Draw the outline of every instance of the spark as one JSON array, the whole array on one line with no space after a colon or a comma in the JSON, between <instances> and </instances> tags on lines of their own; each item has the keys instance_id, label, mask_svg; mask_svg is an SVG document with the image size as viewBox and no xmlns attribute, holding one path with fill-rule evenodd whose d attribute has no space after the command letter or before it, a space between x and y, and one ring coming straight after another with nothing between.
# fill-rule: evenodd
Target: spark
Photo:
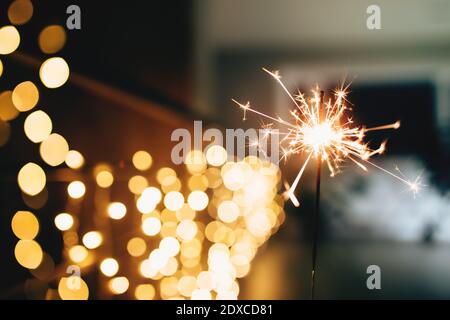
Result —
<instances>
[{"instance_id":1,"label":"spark","mask_svg":"<svg viewBox=\"0 0 450 320\"><path fill-rule=\"evenodd\" d=\"M368 128L361 126L355 126L350 116L351 106L347 99L349 84L346 86L342 85L333 91L332 96L326 100L324 92L316 85L311 91L310 97L299 91L296 95L292 95L283 82L280 73L263 68L265 72L275 79L296 107L289 112L294 120L290 122L278 117L270 116L251 107L250 102L244 104L232 99L244 112L244 120L246 120L247 112L251 112L286 127L287 132L278 132L272 129L266 131L265 135L277 134L281 136L281 147L282 155L280 161L294 154L306 154L306 158L291 186L285 183L286 192L284 194L286 198L290 198L294 205L298 206L299 202L294 193L311 158L315 157L326 164L331 176L338 174L342 163L347 159L356 164L360 169L367 171L367 165L373 166L390 175L408 186L415 196L422 186L420 176L412 181L408 180L397 167L398 174L392 172L377 165L369 160L373 156L384 153L386 148L386 141L382 142L378 148L372 149L364 140L366 133L379 130L396 129L400 128L400 121L389 124Z\"/></svg>"}]
</instances>

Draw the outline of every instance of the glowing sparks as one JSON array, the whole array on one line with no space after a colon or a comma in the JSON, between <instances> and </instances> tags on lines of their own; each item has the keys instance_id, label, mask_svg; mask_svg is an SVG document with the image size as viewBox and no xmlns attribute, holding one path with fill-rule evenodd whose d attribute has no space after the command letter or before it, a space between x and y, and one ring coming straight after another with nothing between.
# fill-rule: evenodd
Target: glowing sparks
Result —
<instances>
[{"instance_id":1,"label":"glowing sparks","mask_svg":"<svg viewBox=\"0 0 450 320\"><path fill-rule=\"evenodd\" d=\"M369 161L372 156L384 153L386 146L386 141L382 142L378 148L374 149L370 148L364 139L367 132L390 129L399 129L400 121L385 125L369 128L353 125L353 120L348 116L351 109L348 105L347 97L348 93L348 86L342 86L334 91L332 97L325 99L325 93L317 86L312 89L312 97L307 97L301 92L294 96L289 91L284 84L278 71L273 72L264 68L262 69L275 79L294 104L295 108L290 113L294 121L292 122L270 116L252 108L249 102L244 104L232 99L244 112L244 121L248 112L252 112L265 118L285 126L285 132L276 132L271 129L267 131L267 135L278 134L281 138L281 145L282 156L280 160L285 159L292 154L306 154L306 158L293 183L285 192L285 197L291 199L295 206L300 205L294 194L302 175L312 156L316 157L320 161L325 162L332 176L339 173L341 165L348 158L362 170L367 171L367 164L378 168L406 184L415 194L419 191L421 186L419 177L414 181L410 181L398 170L400 175L395 174Z\"/></svg>"}]
</instances>

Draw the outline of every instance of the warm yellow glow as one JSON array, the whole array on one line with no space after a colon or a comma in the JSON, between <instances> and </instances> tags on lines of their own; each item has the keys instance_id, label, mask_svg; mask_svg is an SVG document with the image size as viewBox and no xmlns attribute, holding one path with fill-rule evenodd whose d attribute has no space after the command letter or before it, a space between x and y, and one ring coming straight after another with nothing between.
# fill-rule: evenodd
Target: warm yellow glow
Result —
<instances>
[{"instance_id":1,"label":"warm yellow glow","mask_svg":"<svg viewBox=\"0 0 450 320\"><path fill-rule=\"evenodd\" d=\"M129 286L129 282L127 278L125 277L117 277L112 279L111 279L109 283L109 286L111 290L114 294L122 294L126 292L128 290Z\"/></svg>"},{"instance_id":2,"label":"warm yellow glow","mask_svg":"<svg viewBox=\"0 0 450 320\"><path fill-rule=\"evenodd\" d=\"M163 251L159 249L152 250L149 256L149 263L151 267L158 270L164 267L164 265L168 262L169 258Z\"/></svg>"},{"instance_id":3,"label":"warm yellow glow","mask_svg":"<svg viewBox=\"0 0 450 320\"><path fill-rule=\"evenodd\" d=\"M198 174L203 173L206 169L207 164L205 155L201 151L197 150L192 150L187 154L185 159L184 161L188 170L191 174Z\"/></svg>"},{"instance_id":4,"label":"warm yellow glow","mask_svg":"<svg viewBox=\"0 0 450 320\"><path fill-rule=\"evenodd\" d=\"M172 169L167 167L163 167L157 171L156 177L159 184L163 184L163 182L167 177L171 176L176 177L176 172Z\"/></svg>"},{"instance_id":5,"label":"warm yellow glow","mask_svg":"<svg viewBox=\"0 0 450 320\"><path fill-rule=\"evenodd\" d=\"M84 183L80 181L74 181L70 183L67 188L68 193L71 198L78 199L84 196L86 189Z\"/></svg>"},{"instance_id":6,"label":"warm yellow glow","mask_svg":"<svg viewBox=\"0 0 450 320\"><path fill-rule=\"evenodd\" d=\"M51 133L52 129L52 122L49 116L45 112L38 110L28 115L24 123L24 130L26 135L32 142L37 143L41 142L47 139Z\"/></svg>"},{"instance_id":7,"label":"warm yellow glow","mask_svg":"<svg viewBox=\"0 0 450 320\"><path fill-rule=\"evenodd\" d=\"M148 201L157 204L161 201L162 197L161 191L157 188L153 187L149 187L145 189L144 189L142 193L141 197L146 199Z\"/></svg>"},{"instance_id":8,"label":"warm yellow glow","mask_svg":"<svg viewBox=\"0 0 450 320\"><path fill-rule=\"evenodd\" d=\"M100 265L100 269L103 274L108 277L112 277L117 274L117 273L119 269L119 265L117 261L115 259L111 258L107 258L103 260Z\"/></svg>"},{"instance_id":9,"label":"warm yellow glow","mask_svg":"<svg viewBox=\"0 0 450 320\"><path fill-rule=\"evenodd\" d=\"M153 161L151 156L148 152L144 151L140 150L142 151L138 151L133 155L132 160L134 166L139 170L143 171L148 170L151 166Z\"/></svg>"},{"instance_id":10,"label":"warm yellow glow","mask_svg":"<svg viewBox=\"0 0 450 320\"><path fill-rule=\"evenodd\" d=\"M160 269L160 273L165 276L171 276L175 274L177 272L178 268L178 260L173 257L169 257L167 261L164 266Z\"/></svg>"},{"instance_id":11,"label":"warm yellow glow","mask_svg":"<svg viewBox=\"0 0 450 320\"><path fill-rule=\"evenodd\" d=\"M167 277L162 279L160 285L160 293L163 299L171 298L179 294L177 286L178 286L178 280L177 278L172 276L173 277Z\"/></svg>"},{"instance_id":12,"label":"warm yellow glow","mask_svg":"<svg viewBox=\"0 0 450 320\"><path fill-rule=\"evenodd\" d=\"M61 86L68 80L70 72L69 67L65 60L60 57L52 57L47 60L42 64L39 72L40 78L42 82L46 87L51 88L57 88Z\"/></svg>"},{"instance_id":13,"label":"warm yellow glow","mask_svg":"<svg viewBox=\"0 0 450 320\"><path fill-rule=\"evenodd\" d=\"M97 248L102 244L103 240L102 234L100 232L96 231L91 231L89 232L88 232L83 236L82 241L85 247L89 249L93 249Z\"/></svg>"},{"instance_id":14,"label":"warm yellow glow","mask_svg":"<svg viewBox=\"0 0 450 320\"><path fill-rule=\"evenodd\" d=\"M192 192L191 192L188 197L188 203L189 205L193 210L200 211L204 210L208 205L209 201L209 199L206 193L202 191L197 190Z\"/></svg>"},{"instance_id":15,"label":"warm yellow glow","mask_svg":"<svg viewBox=\"0 0 450 320\"><path fill-rule=\"evenodd\" d=\"M176 231L177 235L181 240L186 241L192 240L195 236L197 232L197 227L196 223L191 220L184 220L179 223L179 224Z\"/></svg>"},{"instance_id":16,"label":"warm yellow glow","mask_svg":"<svg viewBox=\"0 0 450 320\"><path fill-rule=\"evenodd\" d=\"M209 164L213 166L222 166L227 160L228 155L225 149L221 146L217 145L212 145L214 146L209 147L206 152L206 159Z\"/></svg>"},{"instance_id":17,"label":"warm yellow glow","mask_svg":"<svg viewBox=\"0 0 450 320\"><path fill-rule=\"evenodd\" d=\"M40 246L36 241L32 240L19 240L15 247L15 255L16 259L20 265L26 268L31 269L36 269L40 264L43 258L43 252Z\"/></svg>"},{"instance_id":18,"label":"warm yellow glow","mask_svg":"<svg viewBox=\"0 0 450 320\"><path fill-rule=\"evenodd\" d=\"M8 17L11 23L16 25L20 25L24 24L30 20L33 14L33 6L30 0L14 0L10 5L8 9Z\"/></svg>"},{"instance_id":19,"label":"warm yellow glow","mask_svg":"<svg viewBox=\"0 0 450 320\"><path fill-rule=\"evenodd\" d=\"M19 239L24 240L33 240L39 232L39 222L33 213L26 211L17 211L12 220L11 225L13 232Z\"/></svg>"},{"instance_id":20,"label":"warm yellow glow","mask_svg":"<svg viewBox=\"0 0 450 320\"><path fill-rule=\"evenodd\" d=\"M69 146L65 138L59 134L53 133L44 140L40 145L40 154L42 158L45 162L51 166L57 166L61 164L65 161L67 154L69 151Z\"/></svg>"},{"instance_id":21,"label":"warm yellow glow","mask_svg":"<svg viewBox=\"0 0 450 320\"><path fill-rule=\"evenodd\" d=\"M147 214L155 210L156 209L157 203L154 202L147 198L140 196L137 201L136 205L138 210L143 214Z\"/></svg>"},{"instance_id":22,"label":"warm yellow glow","mask_svg":"<svg viewBox=\"0 0 450 320\"><path fill-rule=\"evenodd\" d=\"M145 252L147 248L146 242L141 238L137 237L133 237L135 238L130 239L127 244L127 250L130 255L134 257L138 257L143 255Z\"/></svg>"},{"instance_id":23,"label":"warm yellow glow","mask_svg":"<svg viewBox=\"0 0 450 320\"><path fill-rule=\"evenodd\" d=\"M175 176L168 176L162 181L161 188L164 193L168 193L172 191L180 191L182 186L181 183L180 179Z\"/></svg>"},{"instance_id":24,"label":"warm yellow glow","mask_svg":"<svg viewBox=\"0 0 450 320\"><path fill-rule=\"evenodd\" d=\"M204 191L208 188L209 184L208 178L204 175L194 175L189 178L188 183L189 190L193 191L195 190Z\"/></svg>"},{"instance_id":25,"label":"warm yellow glow","mask_svg":"<svg viewBox=\"0 0 450 320\"><path fill-rule=\"evenodd\" d=\"M88 300L89 294L89 289L87 285L83 279L77 276L73 275L69 277L62 277L59 282L58 287L58 293L62 300Z\"/></svg>"},{"instance_id":26,"label":"warm yellow glow","mask_svg":"<svg viewBox=\"0 0 450 320\"><path fill-rule=\"evenodd\" d=\"M98 173L96 176L96 181L99 187L100 186L102 188L108 188L112 185L114 181L114 177L110 171L103 170L103 171L98 172Z\"/></svg>"},{"instance_id":27,"label":"warm yellow glow","mask_svg":"<svg viewBox=\"0 0 450 320\"><path fill-rule=\"evenodd\" d=\"M142 176L136 175L138 176L134 176L129 180L128 185L129 190L134 194L137 195L141 194L144 190L144 189L148 187L148 182L146 178Z\"/></svg>"},{"instance_id":28,"label":"warm yellow glow","mask_svg":"<svg viewBox=\"0 0 450 320\"><path fill-rule=\"evenodd\" d=\"M167 209L174 211L181 209L184 203L184 198L182 194L180 192L176 191L172 191L168 193L167 193L164 198L164 204Z\"/></svg>"},{"instance_id":29,"label":"warm yellow glow","mask_svg":"<svg viewBox=\"0 0 450 320\"><path fill-rule=\"evenodd\" d=\"M154 278L158 273L158 269L152 267L151 263L149 259L147 259L141 262L139 269L140 273L146 278Z\"/></svg>"},{"instance_id":30,"label":"warm yellow glow","mask_svg":"<svg viewBox=\"0 0 450 320\"><path fill-rule=\"evenodd\" d=\"M63 48L66 41L66 35L65 31L63 27L58 25L53 25L45 27L40 33L38 41L40 49L45 53L49 54L53 54L57 52Z\"/></svg>"},{"instance_id":31,"label":"warm yellow glow","mask_svg":"<svg viewBox=\"0 0 450 320\"><path fill-rule=\"evenodd\" d=\"M152 300L155 296L155 289L153 285L149 284L141 284L137 286L135 290L135 296L137 300Z\"/></svg>"},{"instance_id":32,"label":"warm yellow glow","mask_svg":"<svg viewBox=\"0 0 450 320\"><path fill-rule=\"evenodd\" d=\"M73 218L70 214L66 213L60 213L54 218L55 225L59 230L64 231L68 230L72 227L74 222Z\"/></svg>"},{"instance_id":33,"label":"warm yellow glow","mask_svg":"<svg viewBox=\"0 0 450 320\"><path fill-rule=\"evenodd\" d=\"M1 60L0 61L0 78L3 73L3 64Z\"/></svg>"},{"instance_id":34,"label":"warm yellow glow","mask_svg":"<svg viewBox=\"0 0 450 320\"><path fill-rule=\"evenodd\" d=\"M201 289L205 289L210 290L214 289L215 285L215 281L214 277L212 273L207 271L201 271L197 276L197 286Z\"/></svg>"},{"instance_id":35,"label":"warm yellow glow","mask_svg":"<svg viewBox=\"0 0 450 320\"><path fill-rule=\"evenodd\" d=\"M180 249L180 244L178 240L176 238L172 237L166 237L161 240L159 247L167 256L172 257L176 256L179 253Z\"/></svg>"},{"instance_id":36,"label":"warm yellow glow","mask_svg":"<svg viewBox=\"0 0 450 320\"><path fill-rule=\"evenodd\" d=\"M109 217L113 219L118 220L122 219L126 214L127 210L126 206L123 203L119 202L112 202L108 207L108 213Z\"/></svg>"},{"instance_id":37,"label":"warm yellow glow","mask_svg":"<svg viewBox=\"0 0 450 320\"><path fill-rule=\"evenodd\" d=\"M186 297L190 297L192 293L196 288L196 278L193 276L184 276L180 278L180 279L177 286L179 293Z\"/></svg>"},{"instance_id":38,"label":"warm yellow glow","mask_svg":"<svg viewBox=\"0 0 450 320\"><path fill-rule=\"evenodd\" d=\"M13 103L17 110L23 112L28 111L35 107L39 99L39 92L37 88L32 81L26 81L17 85L14 89L12 95L12 99Z\"/></svg>"},{"instance_id":39,"label":"warm yellow glow","mask_svg":"<svg viewBox=\"0 0 450 320\"><path fill-rule=\"evenodd\" d=\"M45 173L41 167L36 164L30 162L23 166L18 175L18 182L19 186L23 192L29 195L33 196L38 194L44 189L46 182L46 177Z\"/></svg>"},{"instance_id":40,"label":"warm yellow glow","mask_svg":"<svg viewBox=\"0 0 450 320\"><path fill-rule=\"evenodd\" d=\"M88 255L88 251L84 246L80 245L76 245L69 249L69 256L72 261L76 263L80 263L84 261L87 257Z\"/></svg>"},{"instance_id":41,"label":"warm yellow glow","mask_svg":"<svg viewBox=\"0 0 450 320\"><path fill-rule=\"evenodd\" d=\"M82 167L84 163L84 159L83 155L79 152L75 150L70 150L66 155L65 162L67 166L73 169L78 169Z\"/></svg>"},{"instance_id":42,"label":"warm yellow glow","mask_svg":"<svg viewBox=\"0 0 450 320\"><path fill-rule=\"evenodd\" d=\"M232 201L224 201L219 205L218 210L218 215L221 220L225 222L229 223L233 222L238 218L240 210L236 203Z\"/></svg>"},{"instance_id":43,"label":"warm yellow glow","mask_svg":"<svg viewBox=\"0 0 450 320\"><path fill-rule=\"evenodd\" d=\"M184 219L190 220L194 220L196 213L188 204L183 204L182 208L177 211L176 212L176 219L179 221L186 220Z\"/></svg>"},{"instance_id":44,"label":"warm yellow glow","mask_svg":"<svg viewBox=\"0 0 450 320\"><path fill-rule=\"evenodd\" d=\"M7 90L9 91L5 91L0 94L0 119L4 120L5 121L9 121L14 119L18 116L19 112L14 105L14 104L12 100L12 91Z\"/></svg>"},{"instance_id":45,"label":"warm yellow glow","mask_svg":"<svg viewBox=\"0 0 450 320\"><path fill-rule=\"evenodd\" d=\"M9 54L15 51L18 47L20 43L20 35L17 29L13 26L5 26L1 28L0 29L0 54L4 55Z\"/></svg>"},{"instance_id":46,"label":"warm yellow glow","mask_svg":"<svg viewBox=\"0 0 450 320\"><path fill-rule=\"evenodd\" d=\"M212 298L211 293L209 290L203 289L196 289L192 291L191 298L193 300L211 300Z\"/></svg>"},{"instance_id":47,"label":"warm yellow glow","mask_svg":"<svg viewBox=\"0 0 450 320\"><path fill-rule=\"evenodd\" d=\"M160 220L154 217L148 217L150 218L146 218L142 223L142 229L145 234L151 236L153 236L159 233L161 229L161 224Z\"/></svg>"}]
</instances>

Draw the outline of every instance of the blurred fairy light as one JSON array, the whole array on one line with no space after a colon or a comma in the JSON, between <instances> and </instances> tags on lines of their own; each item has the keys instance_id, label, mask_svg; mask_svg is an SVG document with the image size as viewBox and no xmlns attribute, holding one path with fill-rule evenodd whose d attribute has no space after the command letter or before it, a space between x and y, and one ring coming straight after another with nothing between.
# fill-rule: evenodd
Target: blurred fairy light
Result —
<instances>
[{"instance_id":1,"label":"blurred fairy light","mask_svg":"<svg viewBox=\"0 0 450 320\"><path fill-rule=\"evenodd\" d=\"M18 25L22 25L28 22L31 18L33 14L33 6L31 1L29 0L14 0L10 5L7 12L8 16L9 19L12 24Z\"/></svg>"},{"instance_id":2,"label":"blurred fairy light","mask_svg":"<svg viewBox=\"0 0 450 320\"><path fill-rule=\"evenodd\" d=\"M25 81L18 84L14 89L12 93L12 100L15 107L21 112L25 112L30 110L35 107L38 102L39 98L39 92L37 88L33 82L29 81Z\"/></svg>"},{"instance_id":3,"label":"blurred fairy light","mask_svg":"<svg viewBox=\"0 0 450 320\"><path fill-rule=\"evenodd\" d=\"M237 299L239 294L238 280L249 273L252 261L261 245L273 234L284 221L283 198L277 191L280 185L280 173L277 166L254 157L248 157L240 161L223 161L225 149L216 147L214 153L218 157L196 152L186 157L186 167L190 175L181 179L173 169L166 167L154 169L157 185L148 185L152 178L145 176L139 193L129 187L130 179L125 187L136 204L136 209L130 208L125 220L126 207L123 203L111 202L106 198L95 200L99 209L103 207L109 216L119 221L134 220L139 224L139 228L129 230L119 243L126 254L115 254L109 249L114 238L106 224L100 223L88 226L83 221L83 229L88 227L91 231L82 233L79 224L75 224L71 215L61 214L54 220L66 240L75 230L75 241L65 242L68 263L78 263L82 269L96 264L104 278L100 278L100 283L110 294L138 299ZM106 164L94 166L94 173L112 172L112 168ZM142 177L133 175L130 170L130 178ZM62 299L65 293L58 292ZM98 184L99 190L105 189Z\"/></svg>"},{"instance_id":4,"label":"blurred fairy light","mask_svg":"<svg viewBox=\"0 0 450 320\"><path fill-rule=\"evenodd\" d=\"M70 229L73 225L74 224L74 220L72 216L70 214L66 213L60 213L55 217L54 221L57 228L62 231L66 231Z\"/></svg>"},{"instance_id":5,"label":"blurred fairy light","mask_svg":"<svg viewBox=\"0 0 450 320\"><path fill-rule=\"evenodd\" d=\"M24 130L26 135L31 141L35 143L39 143L47 139L50 135L52 131L52 122L49 116L45 112L41 110L37 110L27 116L24 123Z\"/></svg>"},{"instance_id":6,"label":"blurred fairy light","mask_svg":"<svg viewBox=\"0 0 450 320\"><path fill-rule=\"evenodd\" d=\"M58 25L51 25L44 28L39 35L38 42L41 51L47 54L53 54L57 52L63 48L66 41L66 36L65 29Z\"/></svg>"},{"instance_id":7,"label":"blurred fairy light","mask_svg":"<svg viewBox=\"0 0 450 320\"><path fill-rule=\"evenodd\" d=\"M0 29L0 54L5 55L13 53L19 46L20 42L20 35L17 29L13 26L5 26L1 28Z\"/></svg>"},{"instance_id":8,"label":"blurred fairy light","mask_svg":"<svg viewBox=\"0 0 450 320\"><path fill-rule=\"evenodd\" d=\"M294 194L302 175L312 156L316 157L319 163L325 162L332 176L339 173L342 162L348 158L363 170L367 171L366 163L392 176L408 186L414 194L419 191L420 183L418 179L410 181L403 177L381 167L370 161L369 158L377 154L382 154L385 150L386 141L375 149L371 149L364 140L366 132L389 129L399 129L400 121L391 124L370 128L354 126L352 118L347 114L351 109L346 98L348 86L343 85L334 91L333 99L324 100L324 93L317 85L312 91L312 97L308 98L300 91L294 96L290 93L282 81L278 71L273 72L264 68L262 69L275 79L294 104L296 108L290 112L294 123L270 116L251 108L250 103L244 104L232 99L244 112L244 121L247 112L252 112L284 126L286 131L282 132L269 131L268 135L277 134L281 136L283 154L281 160L293 154L306 154L306 160L301 167L292 185L286 193L295 205L299 203Z\"/></svg>"},{"instance_id":9,"label":"blurred fairy light","mask_svg":"<svg viewBox=\"0 0 450 320\"><path fill-rule=\"evenodd\" d=\"M61 232L64 246L62 263L58 267L35 239L41 228L38 217L29 211L19 211L12 217L11 227L18 240L14 253L18 263L29 270L35 278L45 282L45 299L84 300L91 297L87 278L95 284L97 296L112 294L123 298L150 299L237 299L239 295L239 279L247 275L259 247L265 243L284 221L283 198L277 191L280 186L280 173L277 166L253 157L231 161L225 149L219 146L211 146L205 152L194 150L186 156L185 164L188 175L181 175L171 167L154 168L153 156L142 149L131 155L129 171L104 163L97 164L92 171L95 183L91 184L91 176L85 175L85 160L81 152L73 149L62 135L54 132L51 117L40 104L40 109L27 114L23 129L28 140L40 144L39 153L46 165L53 167L65 164L72 170L67 187L67 206L54 217L55 228ZM9 121L16 119L20 113L27 113L38 105L40 92L36 84L30 81L24 81L0 94L0 139L8 140ZM28 162L20 169L17 179L25 203L32 208L41 208L49 196L46 173L39 164ZM43 62L39 71L40 80L47 89L59 88L67 82L70 72L69 64L62 57L50 57ZM41 30L37 43L43 53L54 54L63 48L67 39L63 26L51 25ZM17 50L22 39L15 25L0 27L0 54L7 55ZM8 11L11 24L20 25L30 20L33 13L31 2L26 0L15 0ZM120 203L111 198L124 180L129 199L120 197ZM81 275L76 273L69 275L57 270L64 270L75 265L81 269ZM25 285L27 294L33 294L33 286ZM2 64L3 77L8 68ZM87 216L82 210L92 210ZM90 279L98 274L98 281ZM93 206L87 203L93 199Z\"/></svg>"},{"instance_id":10,"label":"blurred fairy light","mask_svg":"<svg viewBox=\"0 0 450 320\"><path fill-rule=\"evenodd\" d=\"M79 181L73 181L68 185L67 190L69 196L74 199L78 199L83 197L86 191L86 188L83 182Z\"/></svg>"},{"instance_id":11,"label":"blurred fairy light","mask_svg":"<svg viewBox=\"0 0 450 320\"><path fill-rule=\"evenodd\" d=\"M84 163L84 158L82 154L78 151L74 150L70 150L66 155L65 161L66 165L72 169L78 169L82 167Z\"/></svg>"},{"instance_id":12,"label":"blurred fairy light","mask_svg":"<svg viewBox=\"0 0 450 320\"><path fill-rule=\"evenodd\" d=\"M52 57L47 60L42 64L39 72L40 78L43 84L48 88L54 89L60 87L68 80L70 72L69 67L67 63L63 58L59 57Z\"/></svg>"},{"instance_id":13,"label":"blurred fairy light","mask_svg":"<svg viewBox=\"0 0 450 320\"><path fill-rule=\"evenodd\" d=\"M46 182L46 175L43 169L38 165L34 163L29 162L23 166L20 170L18 174L18 182L19 186L23 192L29 195L33 196L38 194L44 189Z\"/></svg>"},{"instance_id":14,"label":"blurred fairy light","mask_svg":"<svg viewBox=\"0 0 450 320\"><path fill-rule=\"evenodd\" d=\"M53 166L58 166L64 162L69 151L69 146L65 138L61 135L56 133L51 133L46 139L41 142L39 150L40 154L42 158L48 165Z\"/></svg>"}]
</instances>

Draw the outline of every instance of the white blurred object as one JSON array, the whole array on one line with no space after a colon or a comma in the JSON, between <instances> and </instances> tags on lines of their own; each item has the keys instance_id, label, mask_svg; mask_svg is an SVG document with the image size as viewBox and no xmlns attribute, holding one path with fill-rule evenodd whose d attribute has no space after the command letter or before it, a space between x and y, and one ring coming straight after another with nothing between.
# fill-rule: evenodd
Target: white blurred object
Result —
<instances>
[{"instance_id":1,"label":"white blurred object","mask_svg":"<svg viewBox=\"0 0 450 320\"><path fill-rule=\"evenodd\" d=\"M429 182L429 176L419 161L400 158L386 158L380 163L382 167L394 169L396 164L408 179L412 181L421 174L421 182L424 186L415 197L408 187L382 172L374 168L365 173L355 170L349 170L326 182L323 189L323 200L326 205L324 212L329 220L336 235L342 238L371 238L406 241L422 241L426 240L450 242L450 194L443 195Z\"/></svg>"}]
</instances>

